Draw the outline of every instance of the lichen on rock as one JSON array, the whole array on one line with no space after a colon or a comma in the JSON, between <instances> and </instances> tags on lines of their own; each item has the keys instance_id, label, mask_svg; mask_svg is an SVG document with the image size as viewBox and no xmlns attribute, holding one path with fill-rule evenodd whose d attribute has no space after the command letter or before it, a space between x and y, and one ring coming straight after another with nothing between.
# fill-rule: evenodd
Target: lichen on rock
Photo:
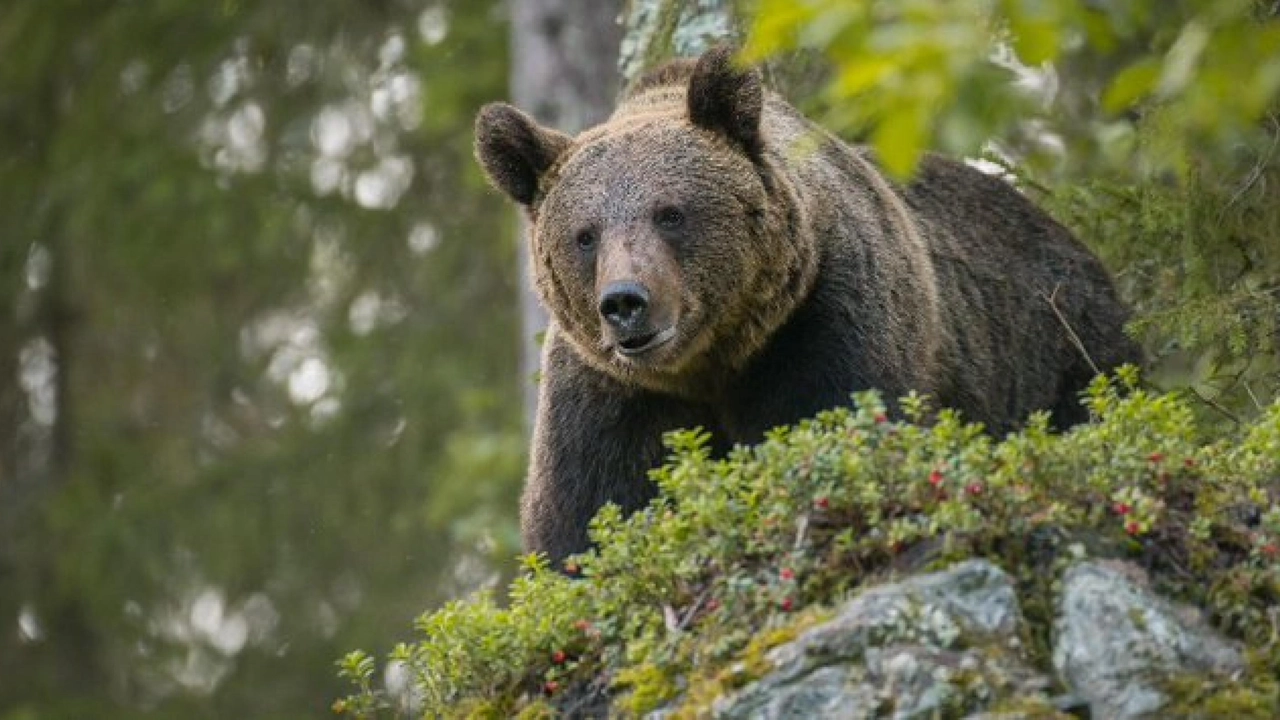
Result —
<instances>
[{"instance_id":1,"label":"lichen on rock","mask_svg":"<svg viewBox=\"0 0 1280 720\"><path fill-rule=\"evenodd\" d=\"M715 715L726 718L873 717L919 718L955 715L959 712L988 706L995 700L1014 695L1040 693L1049 683L1025 662L1017 634L1021 618L1012 578L986 560L971 560L942 571L872 588L844 604L833 619L807 630L796 639L768 653L775 669L765 677L715 704Z\"/></svg>"},{"instance_id":2,"label":"lichen on rock","mask_svg":"<svg viewBox=\"0 0 1280 720\"><path fill-rule=\"evenodd\" d=\"M1170 699L1163 686L1173 676L1191 673L1232 677L1244 671L1244 660L1238 648L1205 625L1194 608L1178 607L1156 595L1139 582L1141 571L1130 565L1100 562L1085 562L1068 569L1062 580L1062 591L1059 597L1053 663L1067 685L1088 700L1095 717L1121 719L1147 717L1164 707Z\"/></svg>"}]
</instances>

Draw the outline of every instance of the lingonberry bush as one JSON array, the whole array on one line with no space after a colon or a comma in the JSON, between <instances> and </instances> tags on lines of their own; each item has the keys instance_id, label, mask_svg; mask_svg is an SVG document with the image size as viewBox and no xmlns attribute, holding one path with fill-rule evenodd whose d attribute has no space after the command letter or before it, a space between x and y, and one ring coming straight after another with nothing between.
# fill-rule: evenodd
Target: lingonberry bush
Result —
<instances>
[{"instance_id":1,"label":"lingonberry bush","mask_svg":"<svg viewBox=\"0 0 1280 720\"><path fill-rule=\"evenodd\" d=\"M597 516L591 533L599 549L571 559L572 574L530 556L502 606L489 593L457 601L418 619L419 639L396 648L388 662L408 683L387 688L367 654L351 653L341 669L357 686L337 707L353 716L543 714L608 694L620 713L641 713L674 701L692 709L760 673L762 650L791 638L855 588L877 579L973 556L989 557L1019 578L1029 598L1047 598L1056 572L1083 556L1126 557L1148 568L1163 591L1206 608L1216 627L1250 646L1258 670L1241 684L1251 703L1273 710L1276 698L1269 668L1280 666L1280 650L1267 612L1280 598L1280 402L1233 431L1199 422L1187 397L1144 390L1130 368L1113 378L1099 377L1085 400L1097 421L1055 434L1038 415L1020 432L996 439L949 411L933 411L920 395L901 400L903 420L890 420L877 393L859 393L851 407L834 409L791 428L779 428L761 445L713 458L704 432L693 430L669 434L670 462L652 475L663 492L648 508L627 518L611 505ZM1034 636L1027 639L1045 665L1051 612L1047 601L1024 606Z\"/></svg>"}]
</instances>

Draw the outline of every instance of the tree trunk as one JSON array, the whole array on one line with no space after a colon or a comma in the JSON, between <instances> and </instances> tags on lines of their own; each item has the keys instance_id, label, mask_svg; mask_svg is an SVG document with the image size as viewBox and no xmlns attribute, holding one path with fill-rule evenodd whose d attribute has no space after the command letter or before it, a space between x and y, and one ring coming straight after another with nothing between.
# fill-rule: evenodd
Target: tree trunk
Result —
<instances>
[{"instance_id":1,"label":"tree trunk","mask_svg":"<svg viewBox=\"0 0 1280 720\"><path fill-rule=\"evenodd\" d=\"M73 279L66 225L55 201L43 196L54 183L53 143L64 114L56 102L60 88L74 88L79 78L71 71L49 74L35 104L46 133L28 142L29 161L40 170L35 192L43 195L29 199L29 238L39 238L50 262L41 288L27 288L27 254L33 245L17 243L0 255L0 267L13 273L0 290L0 350L7 354L0 364L0 511L0 623L19 628L0 643L0 678L16 676L18 667L55 668L51 675L31 673L26 677L65 691L66 696L102 697L109 673L99 656L100 640L91 622L85 597L67 597L60 587L55 544L48 542L49 506L68 483L74 455L70 363L75 335L73 310L77 288ZM52 376L45 379L54 394L54 411L46 428L30 411L30 394L37 390L25 387L20 379L31 359L22 357L23 350L33 339L42 339L51 351ZM25 622L35 621L37 630L22 625L21 615L33 613Z\"/></svg>"},{"instance_id":2,"label":"tree trunk","mask_svg":"<svg viewBox=\"0 0 1280 720\"><path fill-rule=\"evenodd\" d=\"M617 57L622 32L619 23L622 0L522 0L511 4L512 67L510 84L512 102L535 116L538 121L571 134L604 120L614 105L618 88ZM535 378L539 365L541 339L548 319L533 290L529 269L529 254L524 245L526 222L521 219L519 252L522 320L521 369L525 417L531 426L537 397Z\"/></svg>"},{"instance_id":3,"label":"tree trunk","mask_svg":"<svg viewBox=\"0 0 1280 720\"><path fill-rule=\"evenodd\" d=\"M619 63L624 82L629 85L648 69L674 58L698 56L715 45L726 42L740 43L744 35L745 17L733 0L629 0Z\"/></svg>"}]
</instances>

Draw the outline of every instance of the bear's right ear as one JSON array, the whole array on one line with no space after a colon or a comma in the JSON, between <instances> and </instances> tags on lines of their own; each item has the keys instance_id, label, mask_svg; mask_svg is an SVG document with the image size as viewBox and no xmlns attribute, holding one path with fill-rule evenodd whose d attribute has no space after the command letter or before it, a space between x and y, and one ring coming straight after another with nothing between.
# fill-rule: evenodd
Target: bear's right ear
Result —
<instances>
[{"instance_id":1,"label":"bear's right ear","mask_svg":"<svg viewBox=\"0 0 1280 720\"><path fill-rule=\"evenodd\" d=\"M572 142L571 138L555 130L538 125L536 121L513 106L503 103L491 103L482 107L475 121L475 155L493 185L522 205L531 206L537 197L540 179Z\"/></svg>"},{"instance_id":2,"label":"bear's right ear","mask_svg":"<svg viewBox=\"0 0 1280 720\"><path fill-rule=\"evenodd\" d=\"M758 154L761 146L760 125L764 101L764 95L760 73L754 68L744 68L737 65L732 48L722 45L707 51L697 60L689 81L687 96L689 118L696 125L716 132L735 142L754 156Z\"/></svg>"}]
</instances>

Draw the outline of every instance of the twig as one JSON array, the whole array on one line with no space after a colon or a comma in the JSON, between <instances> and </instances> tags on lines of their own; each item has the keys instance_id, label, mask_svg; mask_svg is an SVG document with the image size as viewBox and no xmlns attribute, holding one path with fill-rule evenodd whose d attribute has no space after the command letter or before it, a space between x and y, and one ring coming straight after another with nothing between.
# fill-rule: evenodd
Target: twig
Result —
<instances>
[{"instance_id":1,"label":"twig","mask_svg":"<svg viewBox=\"0 0 1280 720\"><path fill-rule=\"evenodd\" d=\"M1244 182L1222 207L1219 212L1217 220L1220 224L1227 211L1258 181L1265 169L1270 163L1280 142L1280 121L1275 114L1270 114L1269 118L1274 129L1273 140L1270 147L1266 153L1258 158Z\"/></svg>"},{"instance_id":2,"label":"twig","mask_svg":"<svg viewBox=\"0 0 1280 720\"><path fill-rule=\"evenodd\" d=\"M1188 386L1188 388L1195 397L1224 416L1236 424L1240 424L1241 420L1233 413L1211 398L1207 397L1202 394L1193 386Z\"/></svg>"},{"instance_id":3,"label":"twig","mask_svg":"<svg viewBox=\"0 0 1280 720\"><path fill-rule=\"evenodd\" d=\"M1045 298L1056 316L1067 332L1071 341L1092 369L1095 375L1101 374L1101 370L1093 360L1089 354L1083 343L1066 318L1056 304L1056 296L1061 288L1061 283L1058 283L1051 294Z\"/></svg>"},{"instance_id":4,"label":"twig","mask_svg":"<svg viewBox=\"0 0 1280 720\"><path fill-rule=\"evenodd\" d=\"M797 529L794 544L794 549L798 550L804 547L808 532L810 521L808 513L801 515L797 522Z\"/></svg>"},{"instance_id":5,"label":"twig","mask_svg":"<svg viewBox=\"0 0 1280 720\"><path fill-rule=\"evenodd\" d=\"M1262 411L1265 409L1263 405L1255 394L1250 385L1247 381L1240 381L1258 411Z\"/></svg>"},{"instance_id":6,"label":"twig","mask_svg":"<svg viewBox=\"0 0 1280 720\"><path fill-rule=\"evenodd\" d=\"M663 605L664 624L670 633L682 633L689 625L698 611L702 609L712 589L712 584L708 583L689 606L684 611L683 615L678 615L674 608L668 604Z\"/></svg>"},{"instance_id":7,"label":"twig","mask_svg":"<svg viewBox=\"0 0 1280 720\"><path fill-rule=\"evenodd\" d=\"M662 608L665 627L669 633L675 634L683 631L683 624L678 617L676 612L672 605L663 603Z\"/></svg>"}]
</instances>

